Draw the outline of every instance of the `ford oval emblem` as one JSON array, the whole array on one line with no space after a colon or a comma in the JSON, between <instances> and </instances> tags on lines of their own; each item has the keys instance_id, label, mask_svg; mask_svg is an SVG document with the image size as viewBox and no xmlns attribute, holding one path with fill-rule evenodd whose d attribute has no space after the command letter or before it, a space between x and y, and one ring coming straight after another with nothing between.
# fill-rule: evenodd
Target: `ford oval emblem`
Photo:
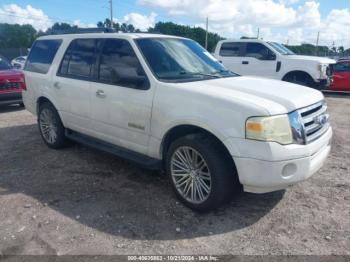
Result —
<instances>
[{"instance_id":1,"label":"ford oval emblem","mask_svg":"<svg viewBox=\"0 0 350 262\"><path fill-rule=\"evenodd\" d=\"M328 120L328 116L325 114L317 116L314 118L314 123L318 124L323 126L324 125L326 124Z\"/></svg>"}]
</instances>

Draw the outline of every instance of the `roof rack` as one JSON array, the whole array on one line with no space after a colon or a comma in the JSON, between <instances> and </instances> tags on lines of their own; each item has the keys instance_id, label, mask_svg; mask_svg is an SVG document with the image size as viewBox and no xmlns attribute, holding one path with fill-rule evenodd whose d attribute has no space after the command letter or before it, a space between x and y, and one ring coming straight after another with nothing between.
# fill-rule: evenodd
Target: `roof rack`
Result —
<instances>
[{"instance_id":1,"label":"roof rack","mask_svg":"<svg viewBox=\"0 0 350 262\"><path fill-rule=\"evenodd\" d=\"M68 34L75 34L94 33L115 33L119 32L112 28L71 28L73 29L63 30L52 30L51 34L55 35Z\"/></svg>"}]
</instances>

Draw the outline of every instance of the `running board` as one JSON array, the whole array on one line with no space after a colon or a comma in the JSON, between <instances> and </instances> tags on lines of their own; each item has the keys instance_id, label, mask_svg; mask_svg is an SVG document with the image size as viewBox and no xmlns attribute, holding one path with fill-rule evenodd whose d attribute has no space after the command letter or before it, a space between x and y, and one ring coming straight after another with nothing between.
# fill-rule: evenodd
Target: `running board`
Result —
<instances>
[{"instance_id":1,"label":"running board","mask_svg":"<svg viewBox=\"0 0 350 262\"><path fill-rule=\"evenodd\" d=\"M103 151L122 158L148 169L154 170L158 170L162 169L162 161L158 159L152 158L115 145L109 143L77 132L70 130L66 129L65 133L66 137L81 144L94 148L98 150Z\"/></svg>"}]
</instances>

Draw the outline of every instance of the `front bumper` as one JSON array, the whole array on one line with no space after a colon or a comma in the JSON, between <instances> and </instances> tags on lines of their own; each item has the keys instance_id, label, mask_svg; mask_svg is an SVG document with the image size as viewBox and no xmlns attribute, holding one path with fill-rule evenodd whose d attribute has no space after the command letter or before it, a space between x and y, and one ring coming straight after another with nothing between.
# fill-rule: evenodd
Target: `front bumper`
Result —
<instances>
[{"instance_id":1,"label":"front bumper","mask_svg":"<svg viewBox=\"0 0 350 262\"><path fill-rule=\"evenodd\" d=\"M329 77L326 79L319 79L316 83L315 81L314 87L319 90L328 90L331 85L333 81L333 77Z\"/></svg>"},{"instance_id":2,"label":"front bumper","mask_svg":"<svg viewBox=\"0 0 350 262\"><path fill-rule=\"evenodd\" d=\"M22 93L20 92L0 92L0 104L1 106L5 105L18 104L23 102L22 99Z\"/></svg>"},{"instance_id":3,"label":"front bumper","mask_svg":"<svg viewBox=\"0 0 350 262\"><path fill-rule=\"evenodd\" d=\"M310 177L320 169L324 163L330 151L332 134L331 127L322 137L308 145L292 145L288 146L276 145L272 145L277 143L265 143L273 146L266 151L265 158L272 158L270 159L258 159L258 155L247 157L233 157L235 162L241 184L246 192L258 193L265 193L283 189L306 179ZM259 154L265 150L261 150L261 142L256 142L255 153ZM254 150L253 142L247 146ZM284 159L289 157L289 159Z\"/></svg>"}]
</instances>

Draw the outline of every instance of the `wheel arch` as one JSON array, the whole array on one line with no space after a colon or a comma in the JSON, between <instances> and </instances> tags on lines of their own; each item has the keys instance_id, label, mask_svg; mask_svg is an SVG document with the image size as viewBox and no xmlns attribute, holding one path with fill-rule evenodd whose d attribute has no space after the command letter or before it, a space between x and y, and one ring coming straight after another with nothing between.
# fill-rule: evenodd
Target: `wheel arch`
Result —
<instances>
[{"instance_id":1,"label":"wheel arch","mask_svg":"<svg viewBox=\"0 0 350 262\"><path fill-rule=\"evenodd\" d=\"M38 117L39 113L39 109L41 104L45 102L47 102L51 104L56 110L63 124L64 125L65 125L63 121L61 113L58 109L55 104L51 99L46 96L42 95L43 96L38 97L36 103L36 112Z\"/></svg>"},{"instance_id":2,"label":"wheel arch","mask_svg":"<svg viewBox=\"0 0 350 262\"><path fill-rule=\"evenodd\" d=\"M237 172L237 170L233 159L229 149L230 148L228 144L224 143L227 141L221 139L211 131L205 128L201 127L197 125L189 124L179 124L169 129L165 134L162 140L160 149L160 153L163 160L163 164L165 163L166 155L167 152L172 142L181 137L192 134L203 134L209 136L217 141L218 143L221 147L224 153L231 159L233 167L234 167Z\"/></svg>"},{"instance_id":3,"label":"wheel arch","mask_svg":"<svg viewBox=\"0 0 350 262\"><path fill-rule=\"evenodd\" d=\"M310 78L314 83L314 80L312 76L307 72L302 70L293 70L288 72L282 77L282 81L286 81L288 78L289 77L296 75L303 75Z\"/></svg>"}]
</instances>

